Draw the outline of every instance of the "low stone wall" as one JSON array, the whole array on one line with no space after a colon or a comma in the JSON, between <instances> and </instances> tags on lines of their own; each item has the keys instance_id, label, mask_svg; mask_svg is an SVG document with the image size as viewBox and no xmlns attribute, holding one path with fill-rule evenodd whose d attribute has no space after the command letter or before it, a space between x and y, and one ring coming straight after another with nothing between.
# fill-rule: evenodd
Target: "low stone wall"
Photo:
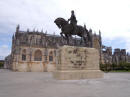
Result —
<instances>
[{"instance_id":1,"label":"low stone wall","mask_svg":"<svg viewBox=\"0 0 130 97\"><path fill-rule=\"evenodd\" d=\"M13 71L26 72L51 72L55 70L55 64L48 64L50 63L46 64L43 62L19 62L17 63L13 63Z\"/></svg>"}]
</instances>

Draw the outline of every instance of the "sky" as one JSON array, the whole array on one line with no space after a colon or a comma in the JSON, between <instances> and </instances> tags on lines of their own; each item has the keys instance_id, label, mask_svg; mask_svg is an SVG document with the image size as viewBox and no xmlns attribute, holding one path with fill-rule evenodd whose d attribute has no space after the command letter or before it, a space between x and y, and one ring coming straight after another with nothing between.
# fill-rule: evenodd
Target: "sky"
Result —
<instances>
[{"instance_id":1,"label":"sky","mask_svg":"<svg viewBox=\"0 0 130 97\"><path fill-rule=\"evenodd\" d=\"M130 0L0 0L0 59L4 59L5 56L9 55L11 51L12 39L12 35L15 33L17 24L20 24L20 30L26 31L29 28L31 32L34 29L40 31L43 29L43 31L49 33L49 34L53 34L54 32L59 35L60 31L54 23L54 20L59 17L62 17L66 19L70 18L71 14L71 10L74 10L75 12L76 17L78 21L78 25L82 25L86 24L87 29L92 29L94 33L98 34L100 29L102 36L102 41L104 45L108 46L112 46L113 49L116 48L126 49L128 53L129 51L130 53Z\"/></svg>"}]
</instances>

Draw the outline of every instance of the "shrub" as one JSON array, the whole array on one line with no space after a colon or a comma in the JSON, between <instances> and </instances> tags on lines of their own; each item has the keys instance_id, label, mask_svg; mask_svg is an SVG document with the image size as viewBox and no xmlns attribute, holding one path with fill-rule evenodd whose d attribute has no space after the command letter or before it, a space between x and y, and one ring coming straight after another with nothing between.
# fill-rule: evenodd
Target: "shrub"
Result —
<instances>
[{"instance_id":1,"label":"shrub","mask_svg":"<svg viewBox=\"0 0 130 97\"><path fill-rule=\"evenodd\" d=\"M120 62L119 65L113 64L115 63L111 64L100 64L100 69L103 71L110 71L114 70L119 71L117 70L121 70L125 71L123 70L128 71L130 70L130 63L122 62Z\"/></svg>"},{"instance_id":2,"label":"shrub","mask_svg":"<svg viewBox=\"0 0 130 97\"><path fill-rule=\"evenodd\" d=\"M0 68L3 68L4 67L4 63L2 62L0 62Z\"/></svg>"}]
</instances>

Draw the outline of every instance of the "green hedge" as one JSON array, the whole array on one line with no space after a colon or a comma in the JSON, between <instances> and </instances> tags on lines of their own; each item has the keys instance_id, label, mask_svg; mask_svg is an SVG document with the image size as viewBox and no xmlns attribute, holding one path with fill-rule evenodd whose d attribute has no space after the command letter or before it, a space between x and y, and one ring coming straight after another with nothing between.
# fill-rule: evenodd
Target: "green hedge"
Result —
<instances>
[{"instance_id":1,"label":"green hedge","mask_svg":"<svg viewBox=\"0 0 130 97\"><path fill-rule=\"evenodd\" d=\"M100 69L103 71L109 71L118 70L116 71L121 70L130 71L130 63L122 62L120 62L119 65L113 64L100 64Z\"/></svg>"},{"instance_id":2,"label":"green hedge","mask_svg":"<svg viewBox=\"0 0 130 97\"><path fill-rule=\"evenodd\" d=\"M0 62L0 68L3 68L4 67L4 63L2 62Z\"/></svg>"}]
</instances>

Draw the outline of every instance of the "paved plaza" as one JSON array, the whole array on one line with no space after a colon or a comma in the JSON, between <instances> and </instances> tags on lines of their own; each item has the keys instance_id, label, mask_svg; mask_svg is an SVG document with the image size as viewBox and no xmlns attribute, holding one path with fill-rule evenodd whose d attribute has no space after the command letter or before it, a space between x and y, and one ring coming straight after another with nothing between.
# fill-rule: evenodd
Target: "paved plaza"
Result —
<instances>
[{"instance_id":1,"label":"paved plaza","mask_svg":"<svg viewBox=\"0 0 130 97\"><path fill-rule=\"evenodd\" d=\"M14 72L7 70L0 69L0 97L130 97L130 73L106 73L104 74L104 78L99 79L95 79L77 80L56 80L53 78L51 73L45 72Z\"/></svg>"}]
</instances>

